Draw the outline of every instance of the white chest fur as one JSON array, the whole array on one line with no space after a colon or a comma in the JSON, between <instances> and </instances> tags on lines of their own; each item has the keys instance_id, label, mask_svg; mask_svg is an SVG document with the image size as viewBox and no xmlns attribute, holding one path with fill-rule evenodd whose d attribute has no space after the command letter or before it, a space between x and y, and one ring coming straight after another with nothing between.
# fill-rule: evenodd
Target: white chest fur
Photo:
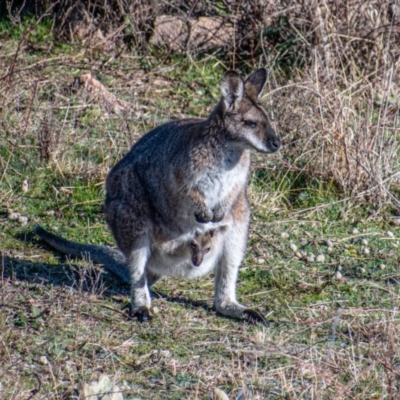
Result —
<instances>
[{"instance_id":1,"label":"white chest fur","mask_svg":"<svg viewBox=\"0 0 400 400\"><path fill-rule=\"evenodd\" d=\"M211 209L221 205L225 207L229 210L236 198L238 194L246 183L250 161L248 152L244 152L232 150L226 152L222 165L216 166L199 176L197 185L204 197L205 204Z\"/></svg>"}]
</instances>

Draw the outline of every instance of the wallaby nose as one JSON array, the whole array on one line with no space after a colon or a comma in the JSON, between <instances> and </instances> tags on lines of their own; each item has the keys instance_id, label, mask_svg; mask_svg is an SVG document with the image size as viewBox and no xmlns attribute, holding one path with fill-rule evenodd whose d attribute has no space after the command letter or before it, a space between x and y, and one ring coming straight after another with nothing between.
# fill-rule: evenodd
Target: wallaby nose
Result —
<instances>
[{"instance_id":1,"label":"wallaby nose","mask_svg":"<svg viewBox=\"0 0 400 400\"><path fill-rule=\"evenodd\" d=\"M194 267L198 267L200 266L202 262L202 258L200 257L196 257L196 258L192 260L193 265Z\"/></svg>"},{"instance_id":2,"label":"wallaby nose","mask_svg":"<svg viewBox=\"0 0 400 400\"><path fill-rule=\"evenodd\" d=\"M279 138L277 137L273 137L269 142L269 143L271 150L275 152L276 151L280 148L281 144L281 142Z\"/></svg>"}]
</instances>

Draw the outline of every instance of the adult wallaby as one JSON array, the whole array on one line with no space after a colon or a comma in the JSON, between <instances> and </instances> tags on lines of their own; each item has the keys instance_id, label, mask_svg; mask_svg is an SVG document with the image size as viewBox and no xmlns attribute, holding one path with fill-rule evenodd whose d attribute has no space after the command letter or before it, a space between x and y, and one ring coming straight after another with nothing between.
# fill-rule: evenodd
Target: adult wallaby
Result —
<instances>
[{"instance_id":1,"label":"adult wallaby","mask_svg":"<svg viewBox=\"0 0 400 400\"><path fill-rule=\"evenodd\" d=\"M184 119L163 124L143 136L121 160L110 171L106 182L105 217L119 248L126 258L126 269L131 285L131 308L140 320L150 319L150 297L148 288L162 276L198 277L209 272L215 267L215 290L214 305L217 312L226 316L254 321L265 322L262 315L238 303L236 299L236 282L238 270L246 249L250 211L247 196L247 184L250 165L250 149L265 153L277 152L281 144L270 125L266 112L257 100L267 79L266 69L260 68L249 76L245 81L234 71L227 71L222 80L220 101L207 119ZM206 259L196 268L180 249L195 238L196 232L206 232L215 229L219 232L213 239L213 245Z\"/></svg>"}]
</instances>

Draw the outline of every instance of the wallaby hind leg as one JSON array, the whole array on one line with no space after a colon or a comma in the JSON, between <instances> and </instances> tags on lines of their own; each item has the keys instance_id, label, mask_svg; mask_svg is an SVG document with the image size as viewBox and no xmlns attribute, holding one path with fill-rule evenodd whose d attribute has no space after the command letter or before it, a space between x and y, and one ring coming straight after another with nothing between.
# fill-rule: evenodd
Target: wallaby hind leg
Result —
<instances>
[{"instance_id":1,"label":"wallaby hind leg","mask_svg":"<svg viewBox=\"0 0 400 400\"><path fill-rule=\"evenodd\" d=\"M131 283L131 302L132 314L140 321L147 321L151 320L150 311L151 301L148 287L146 266L148 262L150 254L150 248L149 241L146 235L144 235L139 238L134 239L133 248L127 256L129 270Z\"/></svg>"},{"instance_id":2,"label":"wallaby hind leg","mask_svg":"<svg viewBox=\"0 0 400 400\"><path fill-rule=\"evenodd\" d=\"M238 271L243 259L246 248L248 231L248 217L249 212L246 198L244 194L236 205L236 211L237 215L229 229L226 233L224 239L222 256L219 264L216 269L215 278L215 293L214 304L216 311L223 315L234 318L243 319L253 323L261 323L266 325L266 320L259 312L248 308L240 303L236 300L236 283Z\"/></svg>"},{"instance_id":3,"label":"wallaby hind leg","mask_svg":"<svg viewBox=\"0 0 400 400\"><path fill-rule=\"evenodd\" d=\"M145 214L137 212L137 208L141 209L142 204L135 198L121 199L116 196L112 197L113 190L111 190L106 199L105 206L106 219L119 248L126 257L131 287L131 309L132 313L140 321L146 321L151 319L150 312L150 307L151 303L147 280L147 266L151 253L151 247L149 238L147 233L148 221ZM125 175L121 173L116 177L122 179L121 183L117 178L116 182L112 180L108 185L113 189L113 184L117 184L122 185L127 184Z\"/></svg>"}]
</instances>

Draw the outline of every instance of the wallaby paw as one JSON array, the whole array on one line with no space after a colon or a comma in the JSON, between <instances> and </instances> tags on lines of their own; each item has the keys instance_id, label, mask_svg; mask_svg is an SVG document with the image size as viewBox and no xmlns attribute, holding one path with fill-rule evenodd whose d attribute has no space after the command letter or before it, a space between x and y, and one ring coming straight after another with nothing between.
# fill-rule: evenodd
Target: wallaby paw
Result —
<instances>
[{"instance_id":1,"label":"wallaby paw","mask_svg":"<svg viewBox=\"0 0 400 400\"><path fill-rule=\"evenodd\" d=\"M143 307L136 308L131 310L131 317L135 318L141 323L151 322L152 320L152 316L151 316L149 308L145 306L141 306Z\"/></svg>"},{"instance_id":2,"label":"wallaby paw","mask_svg":"<svg viewBox=\"0 0 400 400\"><path fill-rule=\"evenodd\" d=\"M251 309L245 309L242 314L242 319L243 319L253 325L257 324L261 324L265 326L269 325L268 324L264 316L259 312L255 310Z\"/></svg>"},{"instance_id":3,"label":"wallaby paw","mask_svg":"<svg viewBox=\"0 0 400 400\"><path fill-rule=\"evenodd\" d=\"M218 208L214 210L213 211L213 217L211 222L216 223L216 222L220 222L225 216L225 214L222 208Z\"/></svg>"},{"instance_id":4,"label":"wallaby paw","mask_svg":"<svg viewBox=\"0 0 400 400\"><path fill-rule=\"evenodd\" d=\"M211 210L207 209L203 210L199 211L201 212L195 212L194 215L197 222L202 223L207 223L213 220L213 213Z\"/></svg>"}]
</instances>

